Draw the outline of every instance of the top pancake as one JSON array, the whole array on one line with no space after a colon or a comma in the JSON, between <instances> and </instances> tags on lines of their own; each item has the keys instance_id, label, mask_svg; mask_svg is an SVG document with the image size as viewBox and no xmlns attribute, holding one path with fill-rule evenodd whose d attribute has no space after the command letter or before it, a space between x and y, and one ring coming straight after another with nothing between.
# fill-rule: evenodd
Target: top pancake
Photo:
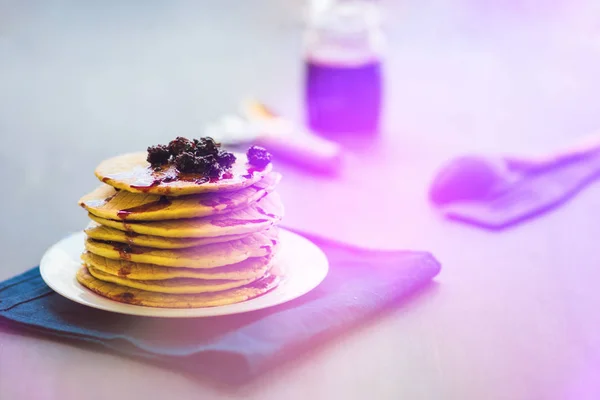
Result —
<instances>
[{"instance_id":1,"label":"top pancake","mask_svg":"<svg viewBox=\"0 0 600 400\"><path fill-rule=\"evenodd\" d=\"M150 221L200 217L233 211L247 206L257 201L272 191L281 179L281 175L275 172L271 172L260 181L250 186L237 191L225 194L221 193L207 193L195 195L172 197L134 193L122 190L117 191L114 187L104 184L92 192L84 196L79 200L79 204L91 213L99 217L114 220Z\"/></svg>"},{"instance_id":2,"label":"top pancake","mask_svg":"<svg viewBox=\"0 0 600 400\"><path fill-rule=\"evenodd\" d=\"M250 165L246 155L242 153L234 153L236 161L222 178L207 181L199 174L180 174L173 165L168 165L157 171L153 170L146 160L147 152L125 154L111 158L100 163L95 171L95 175L103 182L113 187L135 193L144 193L160 195L178 196L210 192L238 190L252 185L260 180L272 170L272 164L268 165L262 169Z\"/></svg>"}]
</instances>

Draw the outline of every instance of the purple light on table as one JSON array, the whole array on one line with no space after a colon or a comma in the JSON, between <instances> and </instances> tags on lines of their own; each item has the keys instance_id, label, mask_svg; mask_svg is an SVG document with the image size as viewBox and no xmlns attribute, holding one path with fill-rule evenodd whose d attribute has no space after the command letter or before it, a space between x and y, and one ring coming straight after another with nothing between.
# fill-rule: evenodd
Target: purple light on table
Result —
<instances>
[{"instance_id":1,"label":"purple light on table","mask_svg":"<svg viewBox=\"0 0 600 400\"><path fill-rule=\"evenodd\" d=\"M586 400L589 399L598 399L600 395L600 381L598 378L600 375L600 364L597 360L593 359L591 363L587 364L586 368L578 371L571 376L571 380L561 398L570 399Z\"/></svg>"}]
</instances>

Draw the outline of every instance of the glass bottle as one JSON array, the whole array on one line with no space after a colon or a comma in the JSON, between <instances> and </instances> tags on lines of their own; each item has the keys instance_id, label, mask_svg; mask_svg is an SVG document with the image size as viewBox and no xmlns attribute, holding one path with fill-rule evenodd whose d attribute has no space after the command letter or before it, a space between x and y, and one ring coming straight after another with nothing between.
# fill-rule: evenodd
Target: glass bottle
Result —
<instances>
[{"instance_id":1,"label":"glass bottle","mask_svg":"<svg viewBox=\"0 0 600 400\"><path fill-rule=\"evenodd\" d=\"M306 31L304 60L305 64L305 101L307 125L314 131L322 135L333 138L345 135L358 134L376 134L379 130L383 88L382 59L384 40L378 4L372 1L346 0L348 1L334 1L332 5L312 18Z\"/></svg>"}]
</instances>

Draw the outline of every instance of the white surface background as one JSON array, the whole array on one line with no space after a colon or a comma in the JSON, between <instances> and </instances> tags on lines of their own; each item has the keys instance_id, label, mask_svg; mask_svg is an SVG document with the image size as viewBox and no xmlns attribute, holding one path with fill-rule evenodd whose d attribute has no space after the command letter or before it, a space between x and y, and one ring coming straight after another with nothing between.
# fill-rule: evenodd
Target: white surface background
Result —
<instances>
[{"instance_id":1,"label":"white surface background","mask_svg":"<svg viewBox=\"0 0 600 400\"><path fill-rule=\"evenodd\" d=\"M449 7L442 0L420 2L387 2L390 47L387 65L386 131L381 143L366 156L353 155L342 177L334 182L279 165L285 175L280 190L287 209L286 224L369 246L431 250L444 265L437 284L418 298L372 324L357 329L243 388L217 389L199 379L87 348L0 328L0 399L158 398L351 399L600 399L600 293L597 289L600 187L594 185L558 212L498 235L439 220L425 200L426 186L439 163L455 153L475 151L533 152L556 148L600 127L600 11L591 1L516 1L506 2L461 0ZM98 184L91 171L100 160L116 153L139 149L180 135L195 135L204 123L234 108L242 95L256 95L293 117L301 117L301 1L208 1L86 2L82 1L0 1L0 164L3 192L0 210L1 280L35 266L47 246L87 223L85 213L75 205L78 198Z\"/></svg>"}]
</instances>

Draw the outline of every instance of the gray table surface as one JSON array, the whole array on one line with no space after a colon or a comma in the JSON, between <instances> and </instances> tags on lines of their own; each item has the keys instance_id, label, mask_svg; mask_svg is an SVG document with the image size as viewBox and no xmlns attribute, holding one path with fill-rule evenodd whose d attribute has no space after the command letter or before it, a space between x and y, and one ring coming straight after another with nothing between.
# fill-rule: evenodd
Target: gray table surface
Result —
<instances>
[{"instance_id":1,"label":"gray table surface","mask_svg":"<svg viewBox=\"0 0 600 400\"><path fill-rule=\"evenodd\" d=\"M450 8L441 1L389 2L385 135L370 151L352 152L342 176L336 180L309 176L283 163L278 166L286 176L279 189L287 208L286 224L367 246L431 250L444 266L432 288L389 315L353 331L241 388L219 388L168 370L61 341L25 335L5 327L0 329L0 399L202 398L310 399L600 399L600 292L597 288L600 186L592 186L565 207L545 217L503 233L489 233L444 221L427 205L425 188L442 160L462 152L530 152L556 149L600 126L600 14L592 2L514 1L508 7L486 2L460 0ZM108 156L169 140L174 134L196 136L203 124L235 107L242 96L255 94L296 119L302 116L301 1L88 2L54 1L0 1L0 163L3 193L0 210L0 280L35 266L48 245L86 225L86 214L75 205L78 198L98 184L91 172L97 163Z\"/></svg>"}]
</instances>

